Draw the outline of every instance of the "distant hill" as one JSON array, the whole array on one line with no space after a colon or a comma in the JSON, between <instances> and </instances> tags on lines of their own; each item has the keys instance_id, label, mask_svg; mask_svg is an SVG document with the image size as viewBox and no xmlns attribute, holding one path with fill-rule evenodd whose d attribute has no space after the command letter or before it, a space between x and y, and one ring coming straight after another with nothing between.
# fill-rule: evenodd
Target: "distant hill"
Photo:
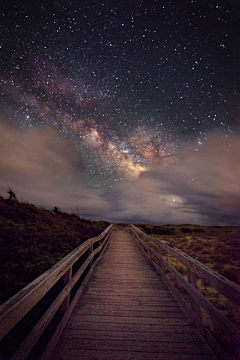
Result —
<instances>
[{"instance_id":1,"label":"distant hill","mask_svg":"<svg viewBox=\"0 0 240 360\"><path fill-rule=\"evenodd\" d=\"M8 189L9 198L0 197L0 287L1 291L0 296L0 303L5 301L30 282L82 243L87 239L98 235L110 224L103 221L96 222L80 218L75 214L68 214L55 207L51 211L28 203L18 201L13 191Z\"/></svg>"}]
</instances>

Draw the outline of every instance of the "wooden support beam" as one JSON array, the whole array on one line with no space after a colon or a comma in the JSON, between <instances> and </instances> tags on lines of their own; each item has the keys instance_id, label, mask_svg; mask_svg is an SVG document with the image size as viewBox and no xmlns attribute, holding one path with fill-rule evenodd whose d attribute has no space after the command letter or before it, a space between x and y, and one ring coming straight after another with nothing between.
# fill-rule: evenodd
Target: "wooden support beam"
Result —
<instances>
[{"instance_id":1,"label":"wooden support beam","mask_svg":"<svg viewBox=\"0 0 240 360\"><path fill-rule=\"evenodd\" d=\"M188 267L187 269L187 273L188 281L194 288L198 290L197 287L197 281L196 274L192 272ZM196 314L201 321L202 319L201 312L199 304L195 299L191 297L191 301L192 309Z\"/></svg>"},{"instance_id":2,"label":"wooden support beam","mask_svg":"<svg viewBox=\"0 0 240 360\"><path fill-rule=\"evenodd\" d=\"M65 287L68 284L72 277L72 265L66 273L65 273L63 281ZM63 302L61 306L61 310L64 314L69 306L70 300L70 291L69 293Z\"/></svg>"}]
</instances>

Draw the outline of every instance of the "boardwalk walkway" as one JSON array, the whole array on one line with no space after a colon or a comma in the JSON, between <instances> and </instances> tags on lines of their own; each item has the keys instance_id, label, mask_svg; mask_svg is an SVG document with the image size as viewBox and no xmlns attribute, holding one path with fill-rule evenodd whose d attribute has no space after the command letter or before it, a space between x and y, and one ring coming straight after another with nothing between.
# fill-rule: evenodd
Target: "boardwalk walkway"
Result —
<instances>
[{"instance_id":1,"label":"boardwalk walkway","mask_svg":"<svg viewBox=\"0 0 240 360\"><path fill-rule=\"evenodd\" d=\"M83 295L74 310L68 322L52 356L50 360L159 360L216 360L207 346L164 283L148 263L137 244L128 232L118 230L113 233L108 250L97 267Z\"/></svg>"}]
</instances>

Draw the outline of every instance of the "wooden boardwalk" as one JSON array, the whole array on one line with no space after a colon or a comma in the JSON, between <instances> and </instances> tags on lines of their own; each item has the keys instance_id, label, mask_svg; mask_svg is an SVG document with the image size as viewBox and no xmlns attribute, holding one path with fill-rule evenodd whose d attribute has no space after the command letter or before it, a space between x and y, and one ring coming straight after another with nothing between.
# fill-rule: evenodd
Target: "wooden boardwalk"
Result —
<instances>
[{"instance_id":1,"label":"wooden boardwalk","mask_svg":"<svg viewBox=\"0 0 240 360\"><path fill-rule=\"evenodd\" d=\"M143 254L139 246L128 232L117 230L113 234L108 248L103 258L98 265L83 295L78 302L67 324L50 360L149 360L216 360L212 353L192 323L183 311L165 284L149 264L147 259Z\"/></svg>"}]
</instances>

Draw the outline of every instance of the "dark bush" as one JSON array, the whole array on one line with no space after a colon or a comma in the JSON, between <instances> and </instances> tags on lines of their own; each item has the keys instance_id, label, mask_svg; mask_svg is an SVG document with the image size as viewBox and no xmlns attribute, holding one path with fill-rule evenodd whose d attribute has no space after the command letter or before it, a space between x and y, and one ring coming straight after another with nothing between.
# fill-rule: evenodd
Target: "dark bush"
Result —
<instances>
[{"instance_id":1,"label":"dark bush","mask_svg":"<svg viewBox=\"0 0 240 360\"><path fill-rule=\"evenodd\" d=\"M184 233L192 233L192 229L186 228L181 228L180 230Z\"/></svg>"},{"instance_id":2,"label":"dark bush","mask_svg":"<svg viewBox=\"0 0 240 360\"><path fill-rule=\"evenodd\" d=\"M173 229L171 229L159 226L155 226L151 229L149 229L152 234L163 235L175 235L175 230Z\"/></svg>"},{"instance_id":3,"label":"dark bush","mask_svg":"<svg viewBox=\"0 0 240 360\"><path fill-rule=\"evenodd\" d=\"M195 228L197 229L192 229L192 232L197 233L204 233L205 232L204 229L200 228Z\"/></svg>"}]
</instances>

